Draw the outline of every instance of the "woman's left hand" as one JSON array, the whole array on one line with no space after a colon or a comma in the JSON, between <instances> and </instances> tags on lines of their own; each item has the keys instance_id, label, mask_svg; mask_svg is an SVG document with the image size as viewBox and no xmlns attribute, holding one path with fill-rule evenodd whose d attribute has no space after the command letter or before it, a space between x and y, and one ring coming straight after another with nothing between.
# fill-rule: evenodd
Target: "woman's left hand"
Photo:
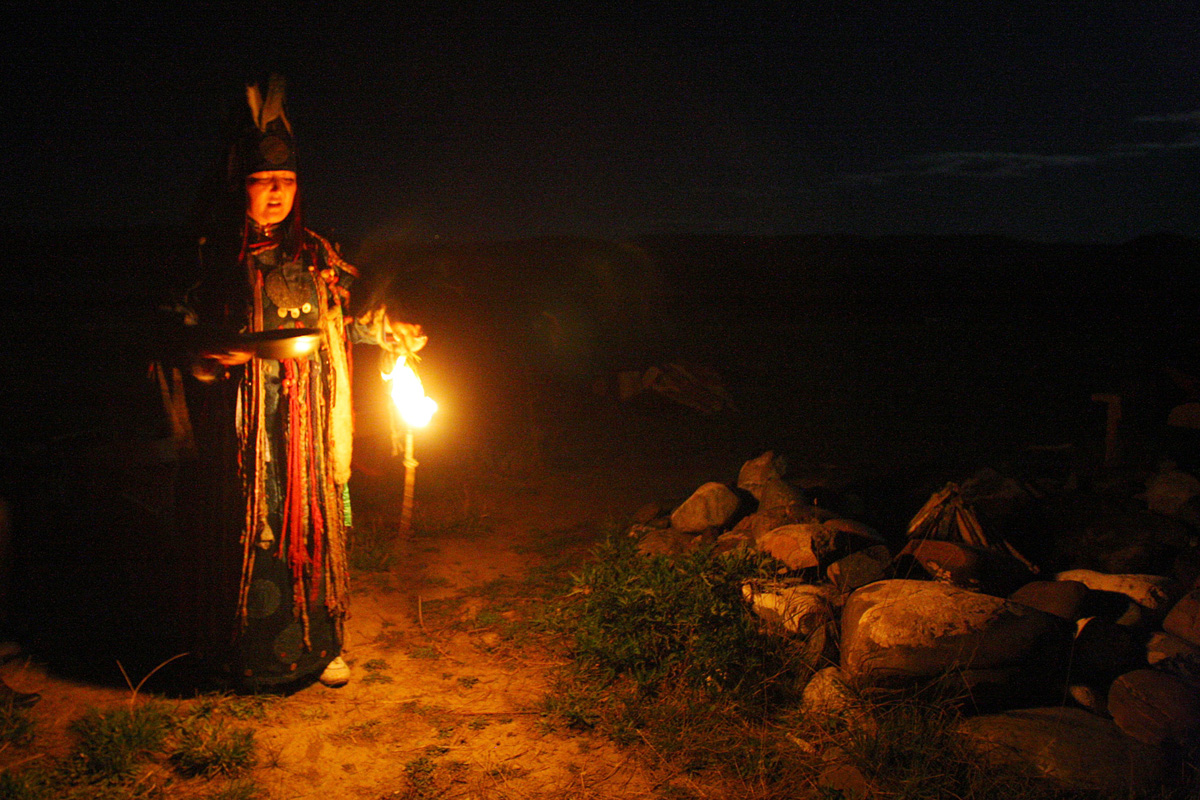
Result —
<instances>
[{"instance_id":1,"label":"woman's left hand","mask_svg":"<svg viewBox=\"0 0 1200 800\"><path fill-rule=\"evenodd\" d=\"M385 308L380 307L359 318L359 322L370 330L373 339L377 340L379 345L397 356L405 356L416 353L425 346L427 339L420 325L394 320Z\"/></svg>"},{"instance_id":2,"label":"woman's left hand","mask_svg":"<svg viewBox=\"0 0 1200 800\"><path fill-rule=\"evenodd\" d=\"M389 349L405 354L414 354L423 348L428 340L419 324L394 321L390 318L386 318L387 335L384 340L389 338L393 340L394 347Z\"/></svg>"}]
</instances>

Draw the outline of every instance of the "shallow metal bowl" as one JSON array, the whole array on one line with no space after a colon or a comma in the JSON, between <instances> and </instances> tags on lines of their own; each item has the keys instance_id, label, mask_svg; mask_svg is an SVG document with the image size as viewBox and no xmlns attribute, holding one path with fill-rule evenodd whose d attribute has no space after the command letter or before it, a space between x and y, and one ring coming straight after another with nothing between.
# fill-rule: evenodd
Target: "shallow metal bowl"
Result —
<instances>
[{"instance_id":1,"label":"shallow metal bowl","mask_svg":"<svg viewBox=\"0 0 1200 800\"><path fill-rule=\"evenodd\" d=\"M318 329L300 328L286 328L239 335L229 348L230 352L245 353L257 358L281 360L285 359L306 358L316 351L320 343L320 333Z\"/></svg>"}]
</instances>

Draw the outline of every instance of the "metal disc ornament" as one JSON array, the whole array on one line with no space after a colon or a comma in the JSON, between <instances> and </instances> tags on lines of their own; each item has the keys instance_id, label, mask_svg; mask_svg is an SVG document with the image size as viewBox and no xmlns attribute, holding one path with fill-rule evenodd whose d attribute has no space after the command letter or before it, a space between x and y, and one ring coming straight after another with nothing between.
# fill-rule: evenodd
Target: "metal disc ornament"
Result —
<instances>
[{"instance_id":1,"label":"metal disc ornament","mask_svg":"<svg viewBox=\"0 0 1200 800\"><path fill-rule=\"evenodd\" d=\"M289 262L267 274L264 282L266 294L277 307L287 309L298 309L311 301L312 281L306 269L298 262Z\"/></svg>"}]
</instances>

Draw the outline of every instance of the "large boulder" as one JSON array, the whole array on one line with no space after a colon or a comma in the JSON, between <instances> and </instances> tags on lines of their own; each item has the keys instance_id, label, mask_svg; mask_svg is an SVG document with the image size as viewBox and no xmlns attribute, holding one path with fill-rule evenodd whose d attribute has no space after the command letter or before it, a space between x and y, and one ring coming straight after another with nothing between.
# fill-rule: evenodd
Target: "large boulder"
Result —
<instances>
[{"instance_id":1,"label":"large boulder","mask_svg":"<svg viewBox=\"0 0 1200 800\"><path fill-rule=\"evenodd\" d=\"M1140 574L1111 574L1085 569L1076 569L1057 573L1056 580L1064 581L1078 581L1093 590L1124 594L1144 609L1152 614L1166 614L1170 604L1170 591L1174 582L1169 577Z\"/></svg>"},{"instance_id":2,"label":"large boulder","mask_svg":"<svg viewBox=\"0 0 1200 800\"><path fill-rule=\"evenodd\" d=\"M1116 724L1128 735L1150 745L1160 745L1169 742L1183 743L1200 735L1200 688L1194 683L1159 669L1140 669L1122 675L1113 682L1108 694L1108 709Z\"/></svg>"},{"instance_id":3,"label":"large boulder","mask_svg":"<svg viewBox=\"0 0 1200 800\"><path fill-rule=\"evenodd\" d=\"M1166 765L1162 751L1126 736L1113 722L1077 708L1055 707L1023 709L970 718L960 723L960 731L969 744L994 764L1029 768L1071 790L1099 792L1106 796L1123 796L1155 789L1161 785Z\"/></svg>"},{"instance_id":4,"label":"large boulder","mask_svg":"<svg viewBox=\"0 0 1200 800\"><path fill-rule=\"evenodd\" d=\"M671 514L671 527L685 533L699 533L711 528L723 528L732 520L739 508L741 501L737 493L724 484L716 482L710 482L702 485Z\"/></svg>"},{"instance_id":5,"label":"large boulder","mask_svg":"<svg viewBox=\"0 0 1200 800\"><path fill-rule=\"evenodd\" d=\"M885 683L937 676L952 668L987 670L1022 666L1050 681L1061 665L1065 666L1075 627L1061 618L996 597L974 593L949 584L893 578L859 588L848 599L842 613L841 667L858 682Z\"/></svg>"},{"instance_id":6,"label":"large boulder","mask_svg":"<svg viewBox=\"0 0 1200 800\"><path fill-rule=\"evenodd\" d=\"M790 510L801 508L808 505L806 498L801 490L780 478L772 478L761 487L758 506L759 510L766 511L780 508Z\"/></svg>"}]
</instances>

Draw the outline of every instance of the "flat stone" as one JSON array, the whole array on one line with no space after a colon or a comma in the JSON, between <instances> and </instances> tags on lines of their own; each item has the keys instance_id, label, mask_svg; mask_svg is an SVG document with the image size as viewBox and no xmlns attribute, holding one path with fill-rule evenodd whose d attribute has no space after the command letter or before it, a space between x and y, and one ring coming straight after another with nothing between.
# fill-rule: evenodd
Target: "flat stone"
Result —
<instances>
[{"instance_id":1,"label":"flat stone","mask_svg":"<svg viewBox=\"0 0 1200 800\"><path fill-rule=\"evenodd\" d=\"M1022 709L970 718L961 723L959 729L969 743L994 764L1027 767L1069 789L1124 796L1156 789L1162 783L1166 762L1162 752L1127 736L1112 722L1078 708L1055 707Z\"/></svg>"}]
</instances>

